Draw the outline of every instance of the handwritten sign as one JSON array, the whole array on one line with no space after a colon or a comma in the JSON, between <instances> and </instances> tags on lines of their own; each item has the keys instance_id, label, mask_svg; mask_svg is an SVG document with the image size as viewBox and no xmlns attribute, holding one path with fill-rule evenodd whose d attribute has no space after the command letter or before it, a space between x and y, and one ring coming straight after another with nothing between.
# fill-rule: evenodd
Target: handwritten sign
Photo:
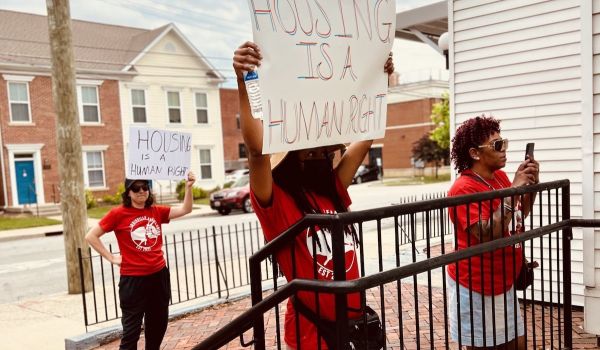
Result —
<instances>
[{"instance_id":1,"label":"handwritten sign","mask_svg":"<svg viewBox=\"0 0 600 350\"><path fill-rule=\"evenodd\" d=\"M263 57L262 64L258 71L263 111L263 153L272 153L384 137L387 109L387 76L383 69L394 40L395 30L395 0L248 0L252 19L254 40L261 49Z\"/></svg>"},{"instance_id":2,"label":"handwritten sign","mask_svg":"<svg viewBox=\"0 0 600 350\"><path fill-rule=\"evenodd\" d=\"M131 127L129 134L129 145L128 149L129 159L126 170L126 177L130 179L163 179L178 180L186 178L190 168L191 150L192 146L190 133L183 133L149 128Z\"/></svg>"}]
</instances>

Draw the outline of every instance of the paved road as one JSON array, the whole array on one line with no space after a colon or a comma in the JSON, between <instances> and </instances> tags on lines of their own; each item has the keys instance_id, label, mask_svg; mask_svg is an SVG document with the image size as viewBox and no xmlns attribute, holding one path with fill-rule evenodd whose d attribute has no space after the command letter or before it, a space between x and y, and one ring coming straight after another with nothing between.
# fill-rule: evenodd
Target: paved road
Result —
<instances>
[{"instance_id":1,"label":"paved road","mask_svg":"<svg viewBox=\"0 0 600 350\"><path fill-rule=\"evenodd\" d=\"M49 237L0 242L0 304L10 303L38 296L63 292L67 291L67 284L63 240L62 236ZM353 200L352 211L361 210L389 205L393 203L398 203L401 197L441 192L447 190L449 183L414 186L386 186L373 182L351 186L349 191ZM256 223L256 218L254 214L245 214L240 211L226 216L221 216L215 212L211 215L196 217L184 217L165 226L164 231L167 236L183 231L225 225ZM113 234L108 234L103 237L104 243L116 243Z\"/></svg>"}]
</instances>

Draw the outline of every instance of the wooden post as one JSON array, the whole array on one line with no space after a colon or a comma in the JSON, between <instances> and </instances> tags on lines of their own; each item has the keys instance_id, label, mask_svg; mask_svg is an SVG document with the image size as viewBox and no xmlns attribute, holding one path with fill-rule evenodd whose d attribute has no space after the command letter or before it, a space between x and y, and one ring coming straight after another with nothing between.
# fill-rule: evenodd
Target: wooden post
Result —
<instances>
[{"instance_id":1,"label":"wooden post","mask_svg":"<svg viewBox=\"0 0 600 350\"><path fill-rule=\"evenodd\" d=\"M81 247L84 252L88 252L88 246L84 238L87 228L87 211L84 190L81 138L80 127L78 117L75 71L75 64L72 46L72 38L69 0L46 0L49 26L49 34L52 62L52 80L54 107L57 115L57 145L60 181L61 205L63 224L63 231L68 279L68 294L82 293L81 274L85 279L84 287L86 292L91 289L91 277L89 264L84 264L84 273L80 274L77 248Z\"/></svg>"}]
</instances>

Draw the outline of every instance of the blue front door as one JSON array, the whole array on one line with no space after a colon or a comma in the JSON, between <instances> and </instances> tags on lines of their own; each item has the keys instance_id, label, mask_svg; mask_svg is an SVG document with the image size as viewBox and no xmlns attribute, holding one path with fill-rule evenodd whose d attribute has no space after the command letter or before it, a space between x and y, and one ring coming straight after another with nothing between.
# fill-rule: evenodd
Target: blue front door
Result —
<instances>
[{"instance_id":1,"label":"blue front door","mask_svg":"<svg viewBox=\"0 0 600 350\"><path fill-rule=\"evenodd\" d=\"M25 161L15 161L15 174L17 186L18 196L18 204L27 204L36 203L35 178L34 169L34 165L33 160L29 160Z\"/></svg>"}]
</instances>

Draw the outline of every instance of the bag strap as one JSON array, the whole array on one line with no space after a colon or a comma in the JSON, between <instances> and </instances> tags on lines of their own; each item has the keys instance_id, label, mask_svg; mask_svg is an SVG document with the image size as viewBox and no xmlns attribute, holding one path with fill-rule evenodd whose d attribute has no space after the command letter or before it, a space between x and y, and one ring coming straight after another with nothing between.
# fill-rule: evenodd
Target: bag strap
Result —
<instances>
[{"instance_id":1,"label":"bag strap","mask_svg":"<svg viewBox=\"0 0 600 350\"><path fill-rule=\"evenodd\" d=\"M306 318L315 325L319 332L321 337L323 338L330 349L335 349L335 332L334 327L331 327L331 324L327 324L327 322L321 318L301 301L297 296L293 296L291 299L295 309L300 314Z\"/></svg>"},{"instance_id":2,"label":"bag strap","mask_svg":"<svg viewBox=\"0 0 600 350\"><path fill-rule=\"evenodd\" d=\"M461 174L461 176L468 176L472 178L481 183L483 183L485 184L480 178L474 175L469 173L464 173L466 174ZM525 265L526 263L526 259L525 250L522 243L521 247L522 255L522 264Z\"/></svg>"}]
</instances>

